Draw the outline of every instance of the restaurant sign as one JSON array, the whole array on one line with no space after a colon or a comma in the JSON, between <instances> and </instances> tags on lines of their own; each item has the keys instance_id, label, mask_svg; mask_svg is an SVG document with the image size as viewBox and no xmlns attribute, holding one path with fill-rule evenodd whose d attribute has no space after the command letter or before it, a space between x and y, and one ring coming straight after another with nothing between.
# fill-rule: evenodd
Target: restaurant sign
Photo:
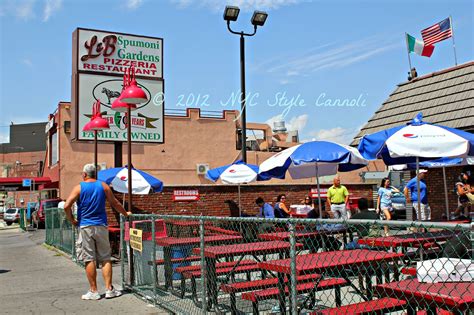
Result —
<instances>
[{"instance_id":1,"label":"restaurant sign","mask_svg":"<svg viewBox=\"0 0 474 315\"><path fill-rule=\"evenodd\" d=\"M130 228L130 244L131 248L140 252L142 252L142 247L143 249L142 242L142 231L143 230Z\"/></svg>"},{"instance_id":2,"label":"restaurant sign","mask_svg":"<svg viewBox=\"0 0 474 315\"><path fill-rule=\"evenodd\" d=\"M98 131L98 139L108 141L127 141L127 120L126 113L113 111L111 107L114 100L119 97L122 87L122 78L89 74L81 74L79 81L78 118L78 140L94 140L94 133L82 131L84 126L89 122L92 115L92 104L98 100L101 102L101 108L102 116L109 121L110 129ZM132 141L137 142L144 142L163 143L163 81L159 80L146 80L142 79L138 83L148 96L148 102L137 105L137 110L132 111L131 117L132 133Z\"/></svg>"},{"instance_id":3,"label":"restaurant sign","mask_svg":"<svg viewBox=\"0 0 474 315\"><path fill-rule=\"evenodd\" d=\"M312 188L310 192L311 199L312 198L318 198L318 189L316 188ZM323 198L327 197L327 193L328 189L326 188L322 188L320 189L321 197Z\"/></svg>"},{"instance_id":4,"label":"restaurant sign","mask_svg":"<svg viewBox=\"0 0 474 315\"><path fill-rule=\"evenodd\" d=\"M131 66L135 66L137 77L144 77L163 78L163 39L159 38L131 35L94 30L81 29L79 28L76 35L78 55L77 62L77 67L78 71L84 71L115 74L123 75L124 71Z\"/></svg>"},{"instance_id":5,"label":"restaurant sign","mask_svg":"<svg viewBox=\"0 0 474 315\"><path fill-rule=\"evenodd\" d=\"M197 190L174 190L173 193L173 201L198 201L200 198L199 191Z\"/></svg>"}]
</instances>

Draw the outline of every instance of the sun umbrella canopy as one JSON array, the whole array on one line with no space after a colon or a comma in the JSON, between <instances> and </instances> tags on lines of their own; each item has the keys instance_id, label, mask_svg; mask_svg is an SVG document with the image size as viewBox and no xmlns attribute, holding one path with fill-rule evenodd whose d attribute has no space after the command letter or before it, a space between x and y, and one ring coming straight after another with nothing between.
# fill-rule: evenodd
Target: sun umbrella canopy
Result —
<instances>
[{"instance_id":1,"label":"sun umbrella canopy","mask_svg":"<svg viewBox=\"0 0 474 315\"><path fill-rule=\"evenodd\" d=\"M148 194L150 191L155 192L161 192L163 188L163 183L158 179L150 175L145 172L132 168L132 194ZM128 193L128 170L126 166L121 168L113 168L101 171L99 171L98 176L98 180L102 181L112 186L115 191L122 193Z\"/></svg>"},{"instance_id":2,"label":"sun umbrella canopy","mask_svg":"<svg viewBox=\"0 0 474 315\"><path fill-rule=\"evenodd\" d=\"M364 136L361 140L358 148L363 157L370 160L382 158L387 165L414 163L418 157L420 161L426 161L444 157L461 157L469 155L474 155L474 134L448 127L430 124L422 121L422 115L420 112L408 125L395 127L372 134Z\"/></svg>"},{"instance_id":3,"label":"sun umbrella canopy","mask_svg":"<svg viewBox=\"0 0 474 315\"><path fill-rule=\"evenodd\" d=\"M355 170L366 166L368 163L355 148L349 146L327 141L311 141L287 149L275 155L263 162L260 166L260 171L259 175L263 178L277 178L284 179L287 170L293 179L306 178L320 176L333 175L338 172L343 172Z\"/></svg>"},{"instance_id":4,"label":"sun umbrella canopy","mask_svg":"<svg viewBox=\"0 0 474 315\"><path fill-rule=\"evenodd\" d=\"M253 182L257 180L259 168L255 165L245 163L240 160L231 164L209 170L208 170L206 174L206 178L210 180L215 182L219 179L226 184L243 184Z\"/></svg>"}]
</instances>

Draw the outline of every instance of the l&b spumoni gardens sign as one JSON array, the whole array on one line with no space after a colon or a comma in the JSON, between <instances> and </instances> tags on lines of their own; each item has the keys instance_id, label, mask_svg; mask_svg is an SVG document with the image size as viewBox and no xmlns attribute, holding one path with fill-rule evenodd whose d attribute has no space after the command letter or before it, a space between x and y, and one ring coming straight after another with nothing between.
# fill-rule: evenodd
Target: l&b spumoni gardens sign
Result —
<instances>
[{"instance_id":1,"label":"l&b spumoni gardens sign","mask_svg":"<svg viewBox=\"0 0 474 315\"><path fill-rule=\"evenodd\" d=\"M135 67L138 85L144 90L148 97L148 102L137 105L138 109L132 112L132 142L164 143L164 127L163 123L164 107L163 50L163 39L159 38L139 36L78 28L73 35L74 56L73 61L73 91L74 115L73 122L76 128L74 132L75 140L92 140L94 136L92 132L82 132L84 125L90 120L93 103L100 99L102 116L108 120L111 128L107 130L98 132L98 139L105 141L127 141L126 113L115 112L111 108L113 101L120 96L122 89L122 79L124 72L131 66Z\"/></svg>"}]
</instances>

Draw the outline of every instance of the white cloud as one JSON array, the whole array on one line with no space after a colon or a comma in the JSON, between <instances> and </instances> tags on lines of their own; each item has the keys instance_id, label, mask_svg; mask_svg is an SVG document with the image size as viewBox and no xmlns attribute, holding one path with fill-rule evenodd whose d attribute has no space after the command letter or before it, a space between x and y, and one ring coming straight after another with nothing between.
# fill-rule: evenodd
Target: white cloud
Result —
<instances>
[{"instance_id":1,"label":"white cloud","mask_svg":"<svg viewBox=\"0 0 474 315\"><path fill-rule=\"evenodd\" d=\"M62 4L62 0L46 0L46 1L43 13L43 22L47 22L53 14L61 8Z\"/></svg>"},{"instance_id":2,"label":"white cloud","mask_svg":"<svg viewBox=\"0 0 474 315\"><path fill-rule=\"evenodd\" d=\"M4 132L0 132L0 143L9 143L9 131Z\"/></svg>"},{"instance_id":3,"label":"white cloud","mask_svg":"<svg viewBox=\"0 0 474 315\"><path fill-rule=\"evenodd\" d=\"M25 65L29 67L32 67L33 65L32 61L30 59L26 58L20 61Z\"/></svg>"},{"instance_id":4,"label":"white cloud","mask_svg":"<svg viewBox=\"0 0 474 315\"><path fill-rule=\"evenodd\" d=\"M267 72L272 73L285 78L299 76L306 76L321 70L331 68L337 69L346 67L350 65L367 59L371 57L393 49L402 44L399 43L393 44L393 40L384 34L383 36L374 36L342 44L332 43L324 44L313 48L306 52L288 57L275 59L272 64L266 65Z\"/></svg>"},{"instance_id":5,"label":"white cloud","mask_svg":"<svg viewBox=\"0 0 474 315\"><path fill-rule=\"evenodd\" d=\"M238 6L242 11L263 10L274 10L285 6L294 5L303 2L308 2L312 0L224 0L226 1L218 0L170 0L180 8L185 8L193 6L197 6L204 7L208 8L214 11L220 11L224 9L225 5L231 5Z\"/></svg>"},{"instance_id":6,"label":"white cloud","mask_svg":"<svg viewBox=\"0 0 474 315\"><path fill-rule=\"evenodd\" d=\"M323 129L315 131L309 133L311 140L325 140L339 143L344 144L350 144L355 136L362 127L362 125L358 127L353 129L347 129L339 126L334 128L328 129ZM304 141L310 141L306 140Z\"/></svg>"},{"instance_id":7,"label":"white cloud","mask_svg":"<svg viewBox=\"0 0 474 315\"><path fill-rule=\"evenodd\" d=\"M134 9L133 10L138 8L139 7L143 4L143 0L127 0L126 3L126 7L130 9Z\"/></svg>"},{"instance_id":8,"label":"white cloud","mask_svg":"<svg viewBox=\"0 0 474 315\"><path fill-rule=\"evenodd\" d=\"M34 10L34 6L35 0L26 0L24 1L14 2L13 7L14 15L19 18L24 20L28 20L34 17L35 15Z\"/></svg>"},{"instance_id":9,"label":"white cloud","mask_svg":"<svg viewBox=\"0 0 474 315\"><path fill-rule=\"evenodd\" d=\"M272 117L265 122L265 123L269 125L273 128L273 123L279 121L285 121L285 125L287 129L287 130L292 131L297 130L300 134L307 124L308 116L309 115L305 114L298 116L292 117L289 121L284 119L282 114Z\"/></svg>"}]
</instances>

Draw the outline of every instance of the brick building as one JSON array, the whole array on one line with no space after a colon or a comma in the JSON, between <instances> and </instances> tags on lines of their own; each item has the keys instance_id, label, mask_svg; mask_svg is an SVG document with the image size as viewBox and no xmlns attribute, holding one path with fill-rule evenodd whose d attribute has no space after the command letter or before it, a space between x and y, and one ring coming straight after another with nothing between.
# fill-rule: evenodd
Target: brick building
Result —
<instances>
[{"instance_id":1,"label":"brick building","mask_svg":"<svg viewBox=\"0 0 474 315\"><path fill-rule=\"evenodd\" d=\"M46 151L46 143L45 128L46 122L39 123L19 124L11 124L9 130L9 142L0 144L1 161L0 166L0 206L24 206L27 202L34 201L38 199L37 193L30 193L21 187L21 179L26 178L40 178Z\"/></svg>"}]
</instances>

